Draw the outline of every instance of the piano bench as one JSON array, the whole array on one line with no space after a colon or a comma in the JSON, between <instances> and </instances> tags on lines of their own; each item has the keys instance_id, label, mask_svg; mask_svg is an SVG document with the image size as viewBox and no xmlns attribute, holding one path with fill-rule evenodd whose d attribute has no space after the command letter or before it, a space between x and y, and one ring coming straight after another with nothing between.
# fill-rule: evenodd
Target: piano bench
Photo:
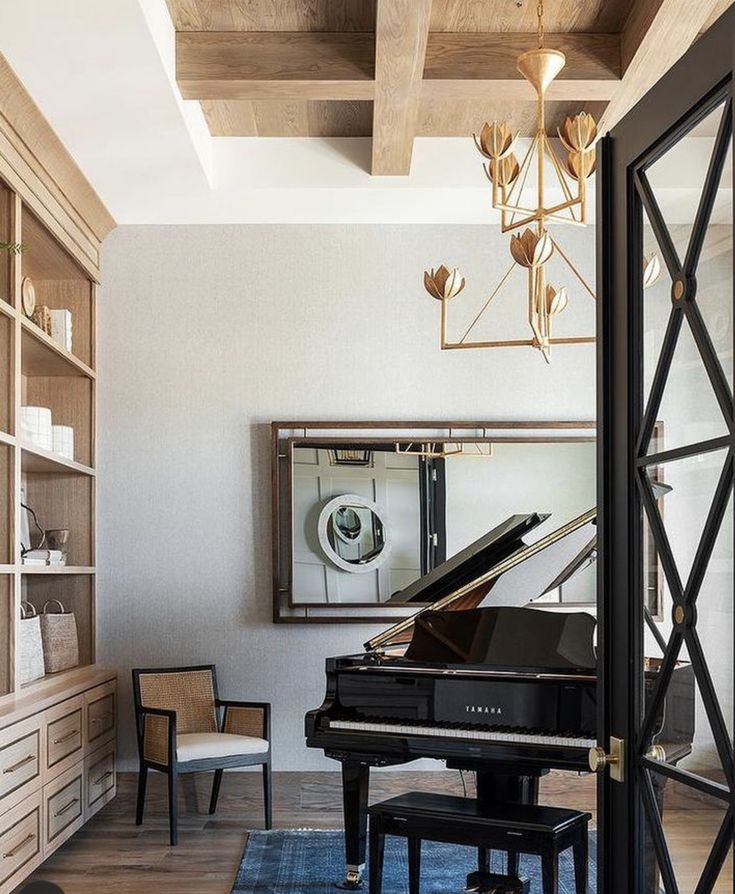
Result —
<instances>
[{"instance_id":1,"label":"piano bench","mask_svg":"<svg viewBox=\"0 0 735 894\"><path fill-rule=\"evenodd\" d=\"M473 881L481 885L484 878L496 886L485 888L490 891L523 891L525 886L518 881L518 857L520 853L539 855L542 861L543 894L559 894L558 856L565 849L573 847L576 894L588 894L588 824L592 814L568 809L528 804L484 802L476 799L420 792L411 792L369 806L369 894L381 894L385 834L400 836L408 839L409 894L419 894L421 843L423 839L478 847L479 872L471 874ZM488 853L494 849L507 852L508 875L505 882L488 872Z\"/></svg>"}]
</instances>

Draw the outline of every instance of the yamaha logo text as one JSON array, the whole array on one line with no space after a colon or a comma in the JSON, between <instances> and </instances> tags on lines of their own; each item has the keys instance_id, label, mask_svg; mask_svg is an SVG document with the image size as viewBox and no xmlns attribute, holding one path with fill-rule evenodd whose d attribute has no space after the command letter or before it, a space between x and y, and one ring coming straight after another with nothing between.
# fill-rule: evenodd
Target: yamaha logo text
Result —
<instances>
[{"instance_id":1,"label":"yamaha logo text","mask_svg":"<svg viewBox=\"0 0 735 894\"><path fill-rule=\"evenodd\" d=\"M483 705L466 705L466 713L473 713L497 715L502 715L502 708L500 707Z\"/></svg>"}]
</instances>

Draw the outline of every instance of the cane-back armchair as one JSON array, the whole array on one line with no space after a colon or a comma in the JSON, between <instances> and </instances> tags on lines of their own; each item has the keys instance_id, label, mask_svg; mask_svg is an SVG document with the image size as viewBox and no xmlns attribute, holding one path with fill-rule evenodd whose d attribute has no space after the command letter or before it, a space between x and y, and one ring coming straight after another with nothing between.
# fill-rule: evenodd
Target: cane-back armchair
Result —
<instances>
[{"instance_id":1,"label":"cane-back armchair","mask_svg":"<svg viewBox=\"0 0 735 894\"><path fill-rule=\"evenodd\" d=\"M171 845L177 845L177 776L183 773L214 771L209 813L215 813L224 769L262 764L265 818L265 828L270 829L272 824L271 752L270 741L270 703L232 701L219 699L214 665L191 667L132 670L140 767L136 816L136 824L140 825L143 819L148 769L157 770L168 775L170 836Z\"/></svg>"}]
</instances>

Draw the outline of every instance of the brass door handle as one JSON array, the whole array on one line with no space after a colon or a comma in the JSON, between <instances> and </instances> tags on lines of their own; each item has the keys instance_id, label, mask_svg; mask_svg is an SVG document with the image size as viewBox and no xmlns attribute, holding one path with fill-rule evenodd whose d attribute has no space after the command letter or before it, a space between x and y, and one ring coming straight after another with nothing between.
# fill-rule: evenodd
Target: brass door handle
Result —
<instances>
[{"instance_id":1,"label":"brass door handle","mask_svg":"<svg viewBox=\"0 0 735 894\"><path fill-rule=\"evenodd\" d=\"M6 852L2 854L2 858L5 859L11 858L17 855L18 852L27 844L31 841L35 839L35 835L31 833L10 851Z\"/></svg>"},{"instance_id":2,"label":"brass door handle","mask_svg":"<svg viewBox=\"0 0 735 894\"><path fill-rule=\"evenodd\" d=\"M648 749L645 756L650 759L661 762L666 762L666 752L664 747L658 744L653 744Z\"/></svg>"},{"instance_id":3,"label":"brass door handle","mask_svg":"<svg viewBox=\"0 0 735 894\"><path fill-rule=\"evenodd\" d=\"M624 741L611 736L609 752L600 746L593 746L588 753L589 768L596 773L601 773L609 767L611 779L621 783L624 779Z\"/></svg>"},{"instance_id":4,"label":"brass door handle","mask_svg":"<svg viewBox=\"0 0 735 894\"><path fill-rule=\"evenodd\" d=\"M15 772L36 759L36 756L33 754L29 754L24 758L13 765L3 769L3 774L9 774Z\"/></svg>"},{"instance_id":5,"label":"brass door handle","mask_svg":"<svg viewBox=\"0 0 735 894\"><path fill-rule=\"evenodd\" d=\"M79 730L73 730L61 737L53 740L54 745L63 743L81 734Z\"/></svg>"},{"instance_id":6,"label":"brass door handle","mask_svg":"<svg viewBox=\"0 0 735 894\"><path fill-rule=\"evenodd\" d=\"M67 812L76 804L79 802L79 798L76 797L71 800L54 814L55 818L60 816Z\"/></svg>"},{"instance_id":7,"label":"brass door handle","mask_svg":"<svg viewBox=\"0 0 735 894\"><path fill-rule=\"evenodd\" d=\"M94 781L93 785L97 786L101 784L113 775L113 771L107 771Z\"/></svg>"}]
</instances>

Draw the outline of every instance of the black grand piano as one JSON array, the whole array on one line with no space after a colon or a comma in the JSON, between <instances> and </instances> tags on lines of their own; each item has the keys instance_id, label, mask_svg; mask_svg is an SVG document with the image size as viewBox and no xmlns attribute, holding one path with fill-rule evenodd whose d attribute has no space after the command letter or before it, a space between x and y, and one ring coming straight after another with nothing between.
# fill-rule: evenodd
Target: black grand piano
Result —
<instances>
[{"instance_id":1,"label":"black grand piano","mask_svg":"<svg viewBox=\"0 0 735 894\"><path fill-rule=\"evenodd\" d=\"M359 888L365 857L369 767L402 764L425 756L446 761L448 767L476 772L478 797L499 801L537 802L539 778L553 768L587 772L589 749L596 745L596 661L594 644L595 618L587 612L549 611L528 604L566 583L594 560L596 544L595 509L530 544L523 539L549 516L534 513L514 516L452 558L392 597L392 603L420 603L418 612L366 643L364 653L326 659L327 692L323 705L305 716L306 743L342 763L347 875L342 888ZM678 664L655 738L677 760L690 752L694 729L694 679L690 664ZM654 658L646 669L646 694L652 690L657 669Z\"/></svg>"}]
</instances>

